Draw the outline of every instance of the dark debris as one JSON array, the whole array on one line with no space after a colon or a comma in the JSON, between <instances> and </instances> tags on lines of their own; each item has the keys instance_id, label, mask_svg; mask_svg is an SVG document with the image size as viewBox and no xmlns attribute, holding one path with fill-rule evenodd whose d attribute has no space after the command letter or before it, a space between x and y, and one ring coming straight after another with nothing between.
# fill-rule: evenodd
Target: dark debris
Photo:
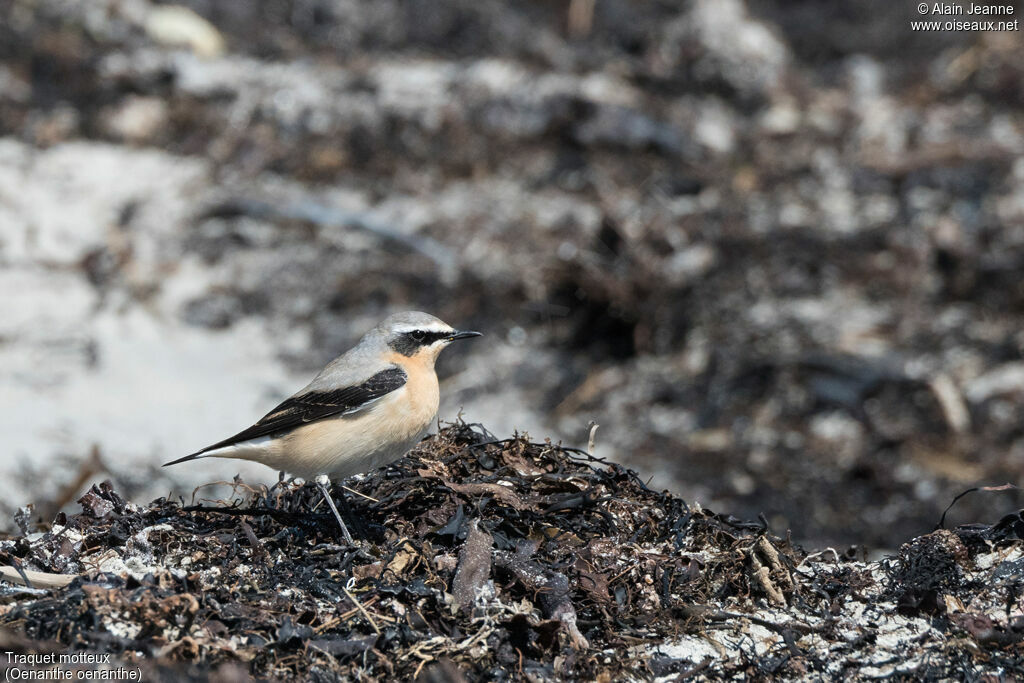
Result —
<instances>
[{"instance_id":1,"label":"dark debris","mask_svg":"<svg viewBox=\"0 0 1024 683\"><path fill-rule=\"evenodd\" d=\"M195 677L229 680L245 674L273 678L475 680L652 680L659 677L818 679L822 677L914 676L929 679L996 674L1024 674L1024 618L1019 601L1024 578L1022 542L1005 534L1008 523L938 532L908 542L896 558L874 563L859 562L830 550L809 554L774 535L761 523L748 523L649 489L630 471L577 450L520 438L497 440L480 427L460 423L440 431L402 461L350 481L349 507L365 526L365 539L347 547L315 486L286 481L255 489L237 480L233 499L189 505L160 498L144 508L125 501L106 483L94 487L80 499L83 510L43 534L1 542L2 561L34 571L82 575L63 590L5 593L0 631L16 651L102 651L143 669L149 680Z\"/></svg>"}]
</instances>

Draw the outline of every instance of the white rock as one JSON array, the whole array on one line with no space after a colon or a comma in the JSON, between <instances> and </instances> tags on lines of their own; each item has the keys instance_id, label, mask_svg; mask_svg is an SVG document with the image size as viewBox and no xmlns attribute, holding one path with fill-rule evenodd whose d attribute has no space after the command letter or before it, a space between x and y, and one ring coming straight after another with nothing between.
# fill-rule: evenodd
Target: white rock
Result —
<instances>
[{"instance_id":1,"label":"white rock","mask_svg":"<svg viewBox=\"0 0 1024 683\"><path fill-rule=\"evenodd\" d=\"M188 8L176 5L156 5L150 11L145 21L145 29L150 38L159 43L172 46L187 46L196 54L202 57L211 58L220 56L225 50L224 40L219 31L207 20Z\"/></svg>"},{"instance_id":2,"label":"white rock","mask_svg":"<svg viewBox=\"0 0 1024 683\"><path fill-rule=\"evenodd\" d=\"M789 54L786 45L765 24L750 16L746 6L741 0L696 0L688 18L695 28L703 46L708 50L715 64L710 66L720 71L721 75L742 90L768 91L774 88L780 80L789 61Z\"/></svg>"},{"instance_id":3,"label":"white rock","mask_svg":"<svg viewBox=\"0 0 1024 683\"><path fill-rule=\"evenodd\" d=\"M111 111L103 122L108 132L117 137L132 142L142 142L150 139L160 131L167 123L167 107L163 100L153 97L143 97L133 96L128 98L116 108Z\"/></svg>"}]
</instances>

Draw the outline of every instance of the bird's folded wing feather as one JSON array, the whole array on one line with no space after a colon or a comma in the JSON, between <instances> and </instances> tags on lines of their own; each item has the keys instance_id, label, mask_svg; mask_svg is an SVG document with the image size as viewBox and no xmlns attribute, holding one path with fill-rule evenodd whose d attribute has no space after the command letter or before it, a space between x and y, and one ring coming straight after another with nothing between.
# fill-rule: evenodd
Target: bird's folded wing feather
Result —
<instances>
[{"instance_id":1,"label":"bird's folded wing feather","mask_svg":"<svg viewBox=\"0 0 1024 683\"><path fill-rule=\"evenodd\" d=\"M193 455L198 455L210 450L239 443L260 437L284 432L323 418L355 412L366 407L403 386L407 380L407 375L400 367L393 366L379 372L360 384L327 391L310 391L287 399L250 427L229 438L204 448Z\"/></svg>"}]
</instances>

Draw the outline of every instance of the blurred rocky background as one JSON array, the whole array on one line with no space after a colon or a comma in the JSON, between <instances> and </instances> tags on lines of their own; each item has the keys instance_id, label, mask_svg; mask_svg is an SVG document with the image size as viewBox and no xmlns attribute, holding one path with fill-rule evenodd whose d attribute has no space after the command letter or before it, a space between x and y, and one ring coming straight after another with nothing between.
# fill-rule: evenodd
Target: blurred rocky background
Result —
<instances>
[{"instance_id":1,"label":"blurred rocky background","mask_svg":"<svg viewBox=\"0 0 1024 683\"><path fill-rule=\"evenodd\" d=\"M932 528L951 497L969 486L1019 481L1024 455L1024 75L1020 33L913 33L914 3L711 0L628 2L624 0L456 1L197 0L172 6L144 0L0 0L0 503L7 514L31 499L42 516L73 499L84 481L112 477L118 489L145 499L242 473L252 483L276 480L267 468L208 459L200 467L160 470L158 465L249 425L391 310L421 309L488 335L442 358L442 418L481 422L501 437L520 430L585 446L590 420L600 423L596 451L709 508L767 522L807 545L890 547ZM993 520L1020 501L1009 496L967 499L954 521Z\"/></svg>"}]
</instances>

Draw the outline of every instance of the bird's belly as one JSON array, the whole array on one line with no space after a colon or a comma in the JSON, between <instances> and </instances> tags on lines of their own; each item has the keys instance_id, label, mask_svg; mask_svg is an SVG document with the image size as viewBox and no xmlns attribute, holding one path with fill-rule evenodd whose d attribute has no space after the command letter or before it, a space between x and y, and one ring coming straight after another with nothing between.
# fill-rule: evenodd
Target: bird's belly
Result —
<instances>
[{"instance_id":1,"label":"bird's belly","mask_svg":"<svg viewBox=\"0 0 1024 683\"><path fill-rule=\"evenodd\" d=\"M436 415L437 403L411 402L404 388L376 404L358 413L319 420L294 430L283 438L283 459L287 464L283 469L308 479L320 474L327 474L334 480L374 469L400 458L426 434Z\"/></svg>"}]
</instances>

